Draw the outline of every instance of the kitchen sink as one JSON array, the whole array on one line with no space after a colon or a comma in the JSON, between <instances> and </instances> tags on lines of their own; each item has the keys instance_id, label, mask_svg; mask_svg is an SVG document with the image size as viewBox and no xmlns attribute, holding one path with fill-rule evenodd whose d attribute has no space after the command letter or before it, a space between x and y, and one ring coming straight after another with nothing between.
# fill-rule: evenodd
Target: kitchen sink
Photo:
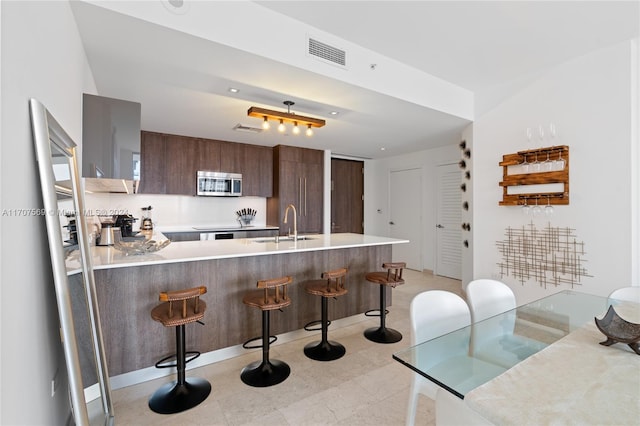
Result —
<instances>
[{"instance_id":1,"label":"kitchen sink","mask_svg":"<svg viewBox=\"0 0 640 426\"><path fill-rule=\"evenodd\" d=\"M268 238L259 238L253 239L254 242L263 243L272 242L276 242L276 238L274 237L270 237ZM313 237L301 235L298 235L300 236L297 236L297 241L309 240L313 240L317 238ZM294 241L293 237L286 236L282 236L280 237L279 238L279 242L287 242Z\"/></svg>"}]
</instances>

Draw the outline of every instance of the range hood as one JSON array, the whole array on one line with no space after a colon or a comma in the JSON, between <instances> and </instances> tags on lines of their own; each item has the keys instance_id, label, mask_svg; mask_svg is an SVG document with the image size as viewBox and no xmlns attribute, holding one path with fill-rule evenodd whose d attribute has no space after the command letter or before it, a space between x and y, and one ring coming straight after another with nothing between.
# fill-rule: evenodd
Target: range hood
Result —
<instances>
[{"instance_id":1,"label":"range hood","mask_svg":"<svg viewBox=\"0 0 640 426\"><path fill-rule=\"evenodd\" d=\"M129 194L133 194L137 193L139 181L136 180L105 178L83 178L84 189L86 193L108 193Z\"/></svg>"}]
</instances>

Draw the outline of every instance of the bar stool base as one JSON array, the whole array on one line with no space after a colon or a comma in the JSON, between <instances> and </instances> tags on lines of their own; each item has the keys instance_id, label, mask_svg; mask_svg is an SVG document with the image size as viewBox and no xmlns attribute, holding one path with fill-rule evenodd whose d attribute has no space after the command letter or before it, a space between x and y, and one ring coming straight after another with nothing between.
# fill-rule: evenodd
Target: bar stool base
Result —
<instances>
[{"instance_id":1,"label":"bar stool base","mask_svg":"<svg viewBox=\"0 0 640 426\"><path fill-rule=\"evenodd\" d=\"M378 343L394 343L398 342L402 340L402 334L394 329L378 327L373 327L365 330L364 335L368 340Z\"/></svg>"},{"instance_id":2,"label":"bar stool base","mask_svg":"<svg viewBox=\"0 0 640 426\"><path fill-rule=\"evenodd\" d=\"M330 361L338 359L345 355L346 351L345 347L340 343L333 341L320 341L307 344L304 348L305 355L309 358L320 361Z\"/></svg>"},{"instance_id":3,"label":"bar stool base","mask_svg":"<svg viewBox=\"0 0 640 426\"><path fill-rule=\"evenodd\" d=\"M257 361L246 366L241 372L241 379L245 384L256 387L266 387L278 384L284 381L290 374L290 369L289 365L279 360L271 360L267 361Z\"/></svg>"},{"instance_id":4,"label":"bar stool base","mask_svg":"<svg viewBox=\"0 0 640 426\"><path fill-rule=\"evenodd\" d=\"M211 389L211 385L208 381L198 378L187 378L184 384L179 384L175 381L165 384L156 391L149 400L149 408L153 411L160 414L172 414L181 412L187 410L196 406L202 402L209 396Z\"/></svg>"}]
</instances>

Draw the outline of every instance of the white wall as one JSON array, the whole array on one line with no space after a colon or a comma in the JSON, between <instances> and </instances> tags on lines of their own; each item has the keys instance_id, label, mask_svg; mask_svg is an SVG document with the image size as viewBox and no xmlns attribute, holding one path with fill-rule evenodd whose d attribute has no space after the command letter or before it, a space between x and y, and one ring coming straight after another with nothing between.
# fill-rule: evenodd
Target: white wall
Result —
<instances>
[{"instance_id":1,"label":"white wall","mask_svg":"<svg viewBox=\"0 0 640 426\"><path fill-rule=\"evenodd\" d=\"M537 141L529 148L524 129L552 122L558 127L558 138L554 141L545 140L544 146L564 144L570 147L570 206L557 206L550 222L552 227L574 227L577 239L585 242L587 271L592 277L583 278L576 290L605 296L616 287L631 285L632 266L638 259L631 260L631 231L634 220L631 215L631 200L638 195L632 193L631 176L631 147L636 143L631 136L633 119L631 115L632 93L632 42L625 42L572 60L550 70L492 110L477 118L473 126L473 254L473 278L489 278L496 275L501 258L495 242L504 239L505 226L519 227L530 222L531 218L523 215L519 207L498 207L502 191L498 184L502 176L502 169L498 165L502 155L540 146ZM503 278L515 291L519 304L571 287L565 284L558 287L543 288L536 282L528 282L523 285L513 278ZM535 218L536 227L544 227L547 218Z\"/></svg>"},{"instance_id":2,"label":"white wall","mask_svg":"<svg viewBox=\"0 0 640 426\"><path fill-rule=\"evenodd\" d=\"M44 103L72 137L78 141L81 136L81 97L84 88L91 89L92 78L82 73L88 69L73 16L67 2L20 2L2 1L0 5L1 15L1 96L0 196L2 211L0 226L0 312L1 342L0 425L58 425L66 423L70 414L64 359L59 339L59 326L44 219L40 216L18 216L11 213L16 209L42 208L42 202L30 126L28 99L32 96ZM51 381L57 369L60 382L55 397L51 397Z\"/></svg>"},{"instance_id":3,"label":"white wall","mask_svg":"<svg viewBox=\"0 0 640 426\"><path fill-rule=\"evenodd\" d=\"M377 160L365 160L365 189L364 212L365 234L384 236L390 236L389 224L389 175L391 171L418 168L422 169L423 187L422 229L418 230L422 235L423 241L423 268L429 270L435 270L436 181L437 166L446 164L457 163L460 159L460 151L458 145L451 145L422 151L410 154Z\"/></svg>"}]
</instances>

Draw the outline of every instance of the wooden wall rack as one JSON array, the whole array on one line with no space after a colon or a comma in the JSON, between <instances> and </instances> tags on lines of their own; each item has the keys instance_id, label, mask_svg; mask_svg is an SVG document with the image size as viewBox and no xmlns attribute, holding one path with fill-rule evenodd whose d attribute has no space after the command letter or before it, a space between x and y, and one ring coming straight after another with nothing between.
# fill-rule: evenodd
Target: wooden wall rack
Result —
<instances>
[{"instance_id":1,"label":"wooden wall rack","mask_svg":"<svg viewBox=\"0 0 640 426\"><path fill-rule=\"evenodd\" d=\"M522 151L516 153L503 155L503 160L498 164L503 167L503 179L499 184L503 189L503 198L498 204L504 206L513 206L527 204L531 205L533 200L541 205L569 205L569 146L562 145ZM561 183L564 190L557 192L529 192L508 194L509 187L531 185L552 184ZM557 168L547 171L544 163L547 159L554 164ZM534 171L534 165L536 161L543 163L540 171ZM509 173L509 167L520 169L515 173ZM563 162L564 166L560 170L557 166ZM526 164L529 170L525 172Z\"/></svg>"}]
</instances>

